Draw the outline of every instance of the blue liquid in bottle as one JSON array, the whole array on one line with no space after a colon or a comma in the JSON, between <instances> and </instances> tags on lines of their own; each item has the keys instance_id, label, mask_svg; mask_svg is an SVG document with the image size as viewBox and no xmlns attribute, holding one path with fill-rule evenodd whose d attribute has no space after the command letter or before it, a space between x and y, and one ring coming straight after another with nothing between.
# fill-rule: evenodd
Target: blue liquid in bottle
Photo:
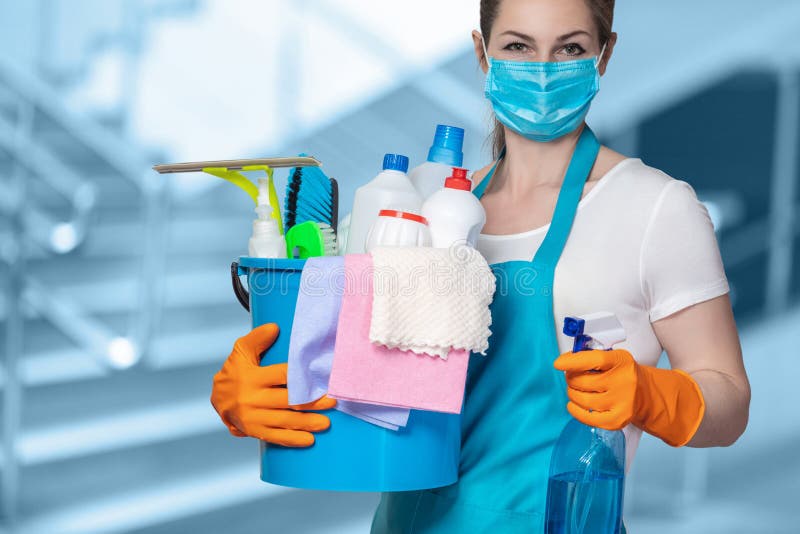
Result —
<instances>
[{"instance_id":1,"label":"blue liquid in bottle","mask_svg":"<svg viewBox=\"0 0 800 534\"><path fill-rule=\"evenodd\" d=\"M621 530L624 486L625 439L622 431L610 431L591 427L573 419L565 426L553 450L548 487L545 523L545 534L617 534Z\"/></svg>"},{"instance_id":2,"label":"blue liquid in bottle","mask_svg":"<svg viewBox=\"0 0 800 534\"><path fill-rule=\"evenodd\" d=\"M621 430L611 431L588 426L572 418L566 425L555 444L551 458L545 518L545 533L550 534L617 534L621 531L624 488L625 449L625 436ZM563 334L574 338L573 354L586 350L604 350L625 339L624 328L613 313L602 312L580 317L566 317L564 321Z\"/></svg>"},{"instance_id":3,"label":"blue liquid in bottle","mask_svg":"<svg viewBox=\"0 0 800 534\"><path fill-rule=\"evenodd\" d=\"M618 533L621 528L622 505L624 484L624 478L614 473L595 473L590 480L584 480L585 472L569 472L549 478L548 495L551 495L554 506L553 513L548 515L545 531L549 534L603 534Z\"/></svg>"}]
</instances>

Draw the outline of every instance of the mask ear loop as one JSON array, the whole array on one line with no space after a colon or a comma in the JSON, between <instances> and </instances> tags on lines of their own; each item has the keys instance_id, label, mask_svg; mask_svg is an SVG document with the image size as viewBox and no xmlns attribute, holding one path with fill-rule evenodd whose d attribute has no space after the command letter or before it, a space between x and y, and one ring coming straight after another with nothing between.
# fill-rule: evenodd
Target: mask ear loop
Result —
<instances>
[{"instance_id":1,"label":"mask ear loop","mask_svg":"<svg viewBox=\"0 0 800 534\"><path fill-rule=\"evenodd\" d=\"M601 62L603 58L603 56L607 46L607 41L603 46L599 55L595 61L595 68L599 67L599 65Z\"/></svg>"},{"instance_id":2,"label":"mask ear loop","mask_svg":"<svg viewBox=\"0 0 800 534\"><path fill-rule=\"evenodd\" d=\"M485 40L482 34L481 35L481 40L484 53L487 64L488 67L490 63L490 62Z\"/></svg>"}]
</instances>

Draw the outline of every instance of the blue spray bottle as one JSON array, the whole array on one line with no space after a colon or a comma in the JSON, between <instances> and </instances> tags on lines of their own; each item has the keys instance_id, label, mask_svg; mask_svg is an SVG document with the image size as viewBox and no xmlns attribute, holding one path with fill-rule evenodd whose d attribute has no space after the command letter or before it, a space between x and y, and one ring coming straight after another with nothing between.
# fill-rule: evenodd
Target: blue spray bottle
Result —
<instances>
[{"instance_id":1,"label":"blue spray bottle","mask_svg":"<svg viewBox=\"0 0 800 534\"><path fill-rule=\"evenodd\" d=\"M622 431L610 431L588 426L573 418L565 427L557 441L552 454L547 496L545 530L546 534L617 534L621 531L624 484L625 454L625 438ZM602 312L581 317L565 317L563 332L574 339L573 353L588 350L609 350L614 344L625 340L626 334L615 314Z\"/></svg>"}]
</instances>

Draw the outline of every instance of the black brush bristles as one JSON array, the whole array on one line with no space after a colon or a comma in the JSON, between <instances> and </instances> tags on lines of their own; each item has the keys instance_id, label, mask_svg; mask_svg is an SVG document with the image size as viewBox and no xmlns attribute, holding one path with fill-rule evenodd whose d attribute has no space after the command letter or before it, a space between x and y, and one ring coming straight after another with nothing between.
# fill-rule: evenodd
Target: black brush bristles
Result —
<instances>
[{"instance_id":1,"label":"black brush bristles","mask_svg":"<svg viewBox=\"0 0 800 534\"><path fill-rule=\"evenodd\" d=\"M287 231L293 227L296 223L297 201L298 193L300 188L300 184L302 180L302 167L298 167L293 169L287 184L284 202L284 221L285 231Z\"/></svg>"},{"instance_id":2,"label":"black brush bristles","mask_svg":"<svg viewBox=\"0 0 800 534\"><path fill-rule=\"evenodd\" d=\"M331 222L331 226L335 234L339 233L338 232L338 211L339 197L338 182L334 178L330 178L331 188L331 202L332 206L331 209L332 213Z\"/></svg>"},{"instance_id":3,"label":"black brush bristles","mask_svg":"<svg viewBox=\"0 0 800 534\"><path fill-rule=\"evenodd\" d=\"M286 232L296 225L308 221L326 224L332 228L335 234L338 228L338 203L339 199L338 184L335 179L327 177L319 167L294 168L287 183L284 201L284 224Z\"/></svg>"}]
</instances>

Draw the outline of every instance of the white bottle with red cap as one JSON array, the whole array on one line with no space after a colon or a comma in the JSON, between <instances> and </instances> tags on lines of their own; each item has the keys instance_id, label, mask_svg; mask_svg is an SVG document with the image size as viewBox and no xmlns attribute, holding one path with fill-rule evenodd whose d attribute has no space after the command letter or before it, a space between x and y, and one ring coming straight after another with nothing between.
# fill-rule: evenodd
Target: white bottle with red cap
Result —
<instances>
[{"instance_id":1,"label":"white bottle with red cap","mask_svg":"<svg viewBox=\"0 0 800 534\"><path fill-rule=\"evenodd\" d=\"M414 213L390 209L384 209L379 212L378 218L369 231L366 240L366 248L365 252L370 253L375 247L431 247L431 239L427 221L424 217Z\"/></svg>"},{"instance_id":2,"label":"white bottle with red cap","mask_svg":"<svg viewBox=\"0 0 800 534\"><path fill-rule=\"evenodd\" d=\"M431 195L424 203L422 207L422 216L427 219L431 235L432 246L438 248L448 248L455 245L467 245L474 248L479 235L485 223L485 211L480 202L471 191L471 182L467 177L467 169L454 167L452 176L446 179L444 188Z\"/></svg>"}]
</instances>

